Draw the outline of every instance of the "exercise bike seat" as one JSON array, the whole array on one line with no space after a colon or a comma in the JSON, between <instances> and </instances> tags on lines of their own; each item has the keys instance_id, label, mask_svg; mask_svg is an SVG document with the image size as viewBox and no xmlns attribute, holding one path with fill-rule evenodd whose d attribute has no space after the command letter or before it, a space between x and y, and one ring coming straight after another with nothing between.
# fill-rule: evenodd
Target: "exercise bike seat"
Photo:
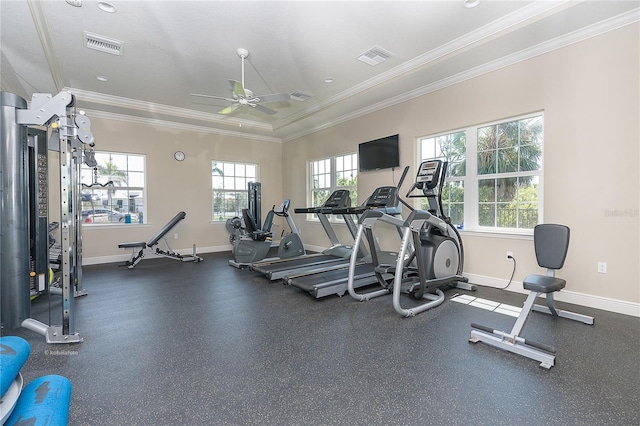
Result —
<instances>
[{"instance_id":1,"label":"exercise bike seat","mask_svg":"<svg viewBox=\"0 0 640 426\"><path fill-rule=\"evenodd\" d=\"M248 235L255 241L265 241L269 237L271 237L271 232L267 232L262 230L257 229L257 225L254 218L253 218L248 209L243 209L242 212L243 218Z\"/></svg>"}]
</instances>

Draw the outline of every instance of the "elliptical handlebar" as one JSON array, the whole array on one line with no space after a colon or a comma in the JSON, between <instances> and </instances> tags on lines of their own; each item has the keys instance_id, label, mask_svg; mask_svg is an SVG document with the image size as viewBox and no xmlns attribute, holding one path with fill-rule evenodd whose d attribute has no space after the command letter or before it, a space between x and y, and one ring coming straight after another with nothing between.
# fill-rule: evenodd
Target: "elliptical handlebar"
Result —
<instances>
[{"instance_id":1,"label":"elliptical handlebar","mask_svg":"<svg viewBox=\"0 0 640 426\"><path fill-rule=\"evenodd\" d=\"M280 206L276 209L275 210L275 205L273 205L272 209L275 215L281 217L286 217L288 216L288 212L290 205L290 199L284 199Z\"/></svg>"},{"instance_id":2,"label":"elliptical handlebar","mask_svg":"<svg viewBox=\"0 0 640 426\"><path fill-rule=\"evenodd\" d=\"M400 197L400 189L408 172L410 168L409 166L406 166L401 177L397 186L397 193L398 193L397 197L399 202L405 206L411 211L412 211L416 210L409 204Z\"/></svg>"}]
</instances>

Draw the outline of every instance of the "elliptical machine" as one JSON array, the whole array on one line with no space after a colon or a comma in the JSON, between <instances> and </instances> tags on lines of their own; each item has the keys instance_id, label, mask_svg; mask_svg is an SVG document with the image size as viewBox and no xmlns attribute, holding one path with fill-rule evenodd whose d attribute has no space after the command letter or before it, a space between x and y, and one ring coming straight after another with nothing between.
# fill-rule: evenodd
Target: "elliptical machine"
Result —
<instances>
[{"instance_id":1,"label":"elliptical machine","mask_svg":"<svg viewBox=\"0 0 640 426\"><path fill-rule=\"evenodd\" d=\"M407 193L406 198L427 198L429 206L428 210L416 210L401 200L411 211L406 221L383 214L362 215L358 236L364 232L369 240L373 240L373 228L376 221L380 220L394 225L402 230L402 242L394 265L374 264L377 275L381 277L392 273L393 280L379 280L382 289L363 294L356 294L350 281L348 287L350 295L361 302L392 292L394 309L401 315L409 317L439 305L444 301L443 287L456 287L468 290L475 290L474 286L468 284L468 279L462 275L464 256L462 241L458 232L444 212L441 202L441 192L446 174L447 162L439 160L428 160L420 165L415 181ZM410 308L403 308L400 303L400 294L407 294L418 300L427 301ZM419 195L412 194L416 189L423 192Z\"/></svg>"},{"instance_id":2,"label":"elliptical machine","mask_svg":"<svg viewBox=\"0 0 640 426\"><path fill-rule=\"evenodd\" d=\"M407 193L406 198L427 198L429 210L413 210L406 220L395 272L393 296L394 309L400 314L409 317L441 304L444 300L443 287L455 287L471 291L475 290L475 286L468 284L468 279L462 275L464 260L464 251L460 234L442 208L441 195L445 180L448 162L440 160L428 160L421 163L414 183ZM416 299L427 299L427 302L407 309L400 306L400 295L402 288ZM413 252L411 256L415 258L416 271L408 267L400 268L407 263L402 260L412 244ZM422 194L413 194L416 189L421 190Z\"/></svg>"}]
</instances>

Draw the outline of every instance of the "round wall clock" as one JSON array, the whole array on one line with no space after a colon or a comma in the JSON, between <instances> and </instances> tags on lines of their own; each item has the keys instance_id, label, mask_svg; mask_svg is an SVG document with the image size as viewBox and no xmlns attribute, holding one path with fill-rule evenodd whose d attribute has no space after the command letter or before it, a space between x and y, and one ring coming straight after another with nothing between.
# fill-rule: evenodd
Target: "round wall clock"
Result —
<instances>
[{"instance_id":1,"label":"round wall clock","mask_svg":"<svg viewBox=\"0 0 640 426\"><path fill-rule=\"evenodd\" d=\"M185 155L184 152L180 151L176 151L174 154L174 156L175 160L179 161L183 161L185 159Z\"/></svg>"}]
</instances>

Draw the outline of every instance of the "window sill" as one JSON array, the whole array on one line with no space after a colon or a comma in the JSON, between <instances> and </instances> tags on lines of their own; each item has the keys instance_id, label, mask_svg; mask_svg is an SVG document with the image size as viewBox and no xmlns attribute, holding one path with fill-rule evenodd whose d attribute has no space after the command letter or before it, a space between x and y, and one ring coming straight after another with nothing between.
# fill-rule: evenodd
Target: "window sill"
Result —
<instances>
[{"instance_id":1,"label":"window sill","mask_svg":"<svg viewBox=\"0 0 640 426\"><path fill-rule=\"evenodd\" d=\"M119 228L142 227L150 227L153 225L146 223L142 224L136 223L82 223L82 228L101 229Z\"/></svg>"},{"instance_id":2,"label":"window sill","mask_svg":"<svg viewBox=\"0 0 640 426\"><path fill-rule=\"evenodd\" d=\"M529 240L533 240L533 230L502 230L498 229L484 230L467 230L463 229L458 232L463 236L483 237L492 238L514 239Z\"/></svg>"}]
</instances>

